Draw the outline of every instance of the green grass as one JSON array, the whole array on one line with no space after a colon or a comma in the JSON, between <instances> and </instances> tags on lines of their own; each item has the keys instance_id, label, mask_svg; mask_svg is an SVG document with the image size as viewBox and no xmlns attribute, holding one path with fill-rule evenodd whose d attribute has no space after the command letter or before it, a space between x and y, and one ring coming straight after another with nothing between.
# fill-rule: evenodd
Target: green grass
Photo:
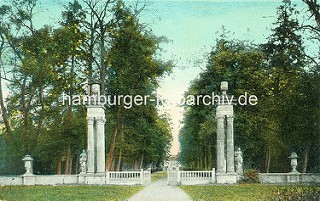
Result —
<instances>
[{"instance_id":1,"label":"green grass","mask_svg":"<svg viewBox=\"0 0 320 201\"><path fill-rule=\"evenodd\" d=\"M167 172L160 172L152 174L152 182L157 181L155 180L167 178Z\"/></svg>"},{"instance_id":2,"label":"green grass","mask_svg":"<svg viewBox=\"0 0 320 201\"><path fill-rule=\"evenodd\" d=\"M124 200L128 198L139 191L145 187L139 186L0 186L0 200L15 201L15 200L20 201L35 201L42 200L55 201L60 200L62 201L69 200Z\"/></svg>"},{"instance_id":3,"label":"green grass","mask_svg":"<svg viewBox=\"0 0 320 201\"><path fill-rule=\"evenodd\" d=\"M218 186L219 185L211 186L180 186L180 188L188 194L192 199L197 200L226 200L270 200L273 191L280 189L289 188L295 188L298 190L305 188L311 188L316 186L311 186L289 185L271 185L249 184L238 184L240 185L222 186L224 185Z\"/></svg>"}]
</instances>

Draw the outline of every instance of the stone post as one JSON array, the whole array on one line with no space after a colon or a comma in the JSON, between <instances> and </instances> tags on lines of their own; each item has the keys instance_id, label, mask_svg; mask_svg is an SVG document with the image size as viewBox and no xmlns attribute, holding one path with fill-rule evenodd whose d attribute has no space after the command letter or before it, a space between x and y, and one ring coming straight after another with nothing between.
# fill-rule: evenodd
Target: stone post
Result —
<instances>
[{"instance_id":1,"label":"stone post","mask_svg":"<svg viewBox=\"0 0 320 201\"><path fill-rule=\"evenodd\" d=\"M225 152L224 154L225 148L225 140L224 123L224 118L222 117L217 117L217 173L225 173L226 171L224 163L225 163Z\"/></svg>"},{"instance_id":2,"label":"stone post","mask_svg":"<svg viewBox=\"0 0 320 201\"><path fill-rule=\"evenodd\" d=\"M33 175L33 158L29 155L24 155L26 156L22 159L24 162L25 169L26 171L24 175Z\"/></svg>"},{"instance_id":3,"label":"stone post","mask_svg":"<svg viewBox=\"0 0 320 201\"><path fill-rule=\"evenodd\" d=\"M110 182L110 174L107 170L106 175L105 179L106 177L106 184L109 184Z\"/></svg>"},{"instance_id":4,"label":"stone post","mask_svg":"<svg viewBox=\"0 0 320 201\"><path fill-rule=\"evenodd\" d=\"M295 153L297 152L292 152L290 157L289 157L291 160L291 165L292 171L289 173L299 173L296 169L298 163L297 160L299 158L297 154Z\"/></svg>"},{"instance_id":5,"label":"stone post","mask_svg":"<svg viewBox=\"0 0 320 201\"><path fill-rule=\"evenodd\" d=\"M215 172L215 168L213 168L212 171L212 180L211 181L212 183L216 183Z\"/></svg>"},{"instance_id":6,"label":"stone post","mask_svg":"<svg viewBox=\"0 0 320 201\"><path fill-rule=\"evenodd\" d=\"M178 164L176 169L177 175L177 183L180 184L181 180L180 171L180 167Z\"/></svg>"},{"instance_id":7,"label":"stone post","mask_svg":"<svg viewBox=\"0 0 320 201\"><path fill-rule=\"evenodd\" d=\"M95 171L95 141L94 124L94 119L93 117L89 117L87 118L88 126L88 134L87 145L88 151L87 172L90 173L94 173Z\"/></svg>"},{"instance_id":8,"label":"stone post","mask_svg":"<svg viewBox=\"0 0 320 201\"><path fill-rule=\"evenodd\" d=\"M144 183L144 173L143 169L141 169L140 174L140 184L143 185Z\"/></svg>"},{"instance_id":9,"label":"stone post","mask_svg":"<svg viewBox=\"0 0 320 201\"><path fill-rule=\"evenodd\" d=\"M231 173L231 174L235 172L234 169L234 141L233 137L234 133L233 126L233 117L227 117L227 173Z\"/></svg>"},{"instance_id":10,"label":"stone post","mask_svg":"<svg viewBox=\"0 0 320 201\"><path fill-rule=\"evenodd\" d=\"M104 174L105 174L105 136L105 119L104 117L100 117L96 119L97 125L97 173Z\"/></svg>"},{"instance_id":11,"label":"stone post","mask_svg":"<svg viewBox=\"0 0 320 201\"><path fill-rule=\"evenodd\" d=\"M33 173L33 158L29 155L25 155L25 156L22 160L24 161L24 165L26 170L26 173L22 175L22 184L25 185L35 185L36 183L35 178L36 178L34 174Z\"/></svg>"}]
</instances>

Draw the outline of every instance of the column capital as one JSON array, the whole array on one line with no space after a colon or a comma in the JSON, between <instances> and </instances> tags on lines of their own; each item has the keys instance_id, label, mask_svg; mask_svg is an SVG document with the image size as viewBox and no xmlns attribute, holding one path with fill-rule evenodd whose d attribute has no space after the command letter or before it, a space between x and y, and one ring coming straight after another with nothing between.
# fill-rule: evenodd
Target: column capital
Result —
<instances>
[{"instance_id":1,"label":"column capital","mask_svg":"<svg viewBox=\"0 0 320 201\"><path fill-rule=\"evenodd\" d=\"M94 123L94 117L87 117L87 120L88 124L93 125Z\"/></svg>"},{"instance_id":2,"label":"column capital","mask_svg":"<svg viewBox=\"0 0 320 201\"><path fill-rule=\"evenodd\" d=\"M227 122L233 122L234 120L234 118L232 117L227 117Z\"/></svg>"},{"instance_id":3,"label":"column capital","mask_svg":"<svg viewBox=\"0 0 320 201\"><path fill-rule=\"evenodd\" d=\"M217 122L223 122L225 118L223 117L217 117L216 120L217 118Z\"/></svg>"},{"instance_id":4,"label":"column capital","mask_svg":"<svg viewBox=\"0 0 320 201\"><path fill-rule=\"evenodd\" d=\"M106 121L104 117L97 117L96 120L97 124L105 124Z\"/></svg>"}]
</instances>

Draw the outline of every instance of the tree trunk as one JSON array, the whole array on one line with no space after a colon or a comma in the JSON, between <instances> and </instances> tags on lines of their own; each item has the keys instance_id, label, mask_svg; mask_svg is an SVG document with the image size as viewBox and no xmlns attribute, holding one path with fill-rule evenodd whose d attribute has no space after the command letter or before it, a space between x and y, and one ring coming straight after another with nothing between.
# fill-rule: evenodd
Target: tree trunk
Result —
<instances>
[{"instance_id":1,"label":"tree trunk","mask_svg":"<svg viewBox=\"0 0 320 201\"><path fill-rule=\"evenodd\" d=\"M270 161L270 148L268 144L267 147L266 155L265 164L265 172L268 173L269 173Z\"/></svg>"},{"instance_id":2,"label":"tree trunk","mask_svg":"<svg viewBox=\"0 0 320 201\"><path fill-rule=\"evenodd\" d=\"M62 157L61 153L59 153L58 166L58 170L57 174L60 175L61 175L62 165Z\"/></svg>"},{"instance_id":3,"label":"tree trunk","mask_svg":"<svg viewBox=\"0 0 320 201\"><path fill-rule=\"evenodd\" d=\"M212 167L212 159L211 148L211 144L210 141L208 146L209 158L209 168L211 171Z\"/></svg>"},{"instance_id":4,"label":"tree trunk","mask_svg":"<svg viewBox=\"0 0 320 201\"><path fill-rule=\"evenodd\" d=\"M117 165L116 171L120 171L121 161L122 156L122 152L120 149L120 152Z\"/></svg>"},{"instance_id":5,"label":"tree trunk","mask_svg":"<svg viewBox=\"0 0 320 201\"><path fill-rule=\"evenodd\" d=\"M70 155L70 146L67 151L66 159L65 164L65 175L68 175L69 173L69 169Z\"/></svg>"},{"instance_id":6,"label":"tree trunk","mask_svg":"<svg viewBox=\"0 0 320 201\"><path fill-rule=\"evenodd\" d=\"M122 123L121 130L121 134L119 140L120 144L118 145L120 146L119 149L119 157L117 167L117 171L120 171L121 164L122 154L122 144L123 130L123 125Z\"/></svg>"},{"instance_id":7,"label":"tree trunk","mask_svg":"<svg viewBox=\"0 0 320 201\"><path fill-rule=\"evenodd\" d=\"M69 96L72 97L73 93L73 81L74 75L73 77L74 73L75 58L73 55L71 59L72 60L70 72L70 81ZM71 121L72 107L72 104L68 105L68 125Z\"/></svg>"},{"instance_id":8,"label":"tree trunk","mask_svg":"<svg viewBox=\"0 0 320 201\"><path fill-rule=\"evenodd\" d=\"M88 67L89 72L88 87L89 90L88 93L90 97L92 94L91 92L92 88L91 90L92 84L92 73L93 59L93 55L94 39L94 31L92 28L91 31L90 45L89 50L89 62ZM91 19L91 25L92 23L92 17Z\"/></svg>"},{"instance_id":9,"label":"tree trunk","mask_svg":"<svg viewBox=\"0 0 320 201\"><path fill-rule=\"evenodd\" d=\"M73 160L71 152L70 154L69 163L69 167L68 174L71 175L72 173L72 162Z\"/></svg>"},{"instance_id":10,"label":"tree trunk","mask_svg":"<svg viewBox=\"0 0 320 201\"><path fill-rule=\"evenodd\" d=\"M113 131L111 145L110 144L110 149L108 159L106 162L106 171L108 171L110 167L113 160L114 154L114 150L115 146L116 136L118 128L119 123L122 117L122 105L120 105L119 108L118 117Z\"/></svg>"},{"instance_id":11,"label":"tree trunk","mask_svg":"<svg viewBox=\"0 0 320 201\"><path fill-rule=\"evenodd\" d=\"M101 47L100 64L100 94L103 95L104 93L104 79L105 81L104 74L105 53L104 40L105 39L104 28L103 24L100 25L101 31L101 35L100 39L101 45L100 43Z\"/></svg>"},{"instance_id":12,"label":"tree trunk","mask_svg":"<svg viewBox=\"0 0 320 201\"><path fill-rule=\"evenodd\" d=\"M140 165L139 169L142 169L143 167L144 155L142 155L140 163Z\"/></svg>"},{"instance_id":13,"label":"tree trunk","mask_svg":"<svg viewBox=\"0 0 320 201\"><path fill-rule=\"evenodd\" d=\"M76 160L75 163L76 167L75 165L75 174L76 174L80 173L78 172L79 166L79 153L78 153L75 160Z\"/></svg>"},{"instance_id":14,"label":"tree trunk","mask_svg":"<svg viewBox=\"0 0 320 201\"><path fill-rule=\"evenodd\" d=\"M134 168L137 172L138 168L138 160L136 158L135 162L135 166Z\"/></svg>"},{"instance_id":15,"label":"tree trunk","mask_svg":"<svg viewBox=\"0 0 320 201\"><path fill-rule=\"evenodd\" d=\"M37 131L35 142L36 144L38 143L41 130L43 119L44 108L43 97L43 88L41 84L40 83L39 90L39 97L41 108L39 119Z\"/></svg>"},{"instance_id":16,"label":"tree trunk","mask_svg":"<svg viewBox=\"0 0 320 201\"><path fill-rule=\"evenodd\" d=\"M204 152L205 150L204 155L204 168L207 169L207 151L205 147L204 148Z\"/></svg>"},{"instance_id":17,"label":"tree trunk","mask_svg":"<svg viewBox=\"0 0 320 201\"><path fill-rule=\"evenodd\" d=\"M319 5L318 5L316 0L303 0L308 6L309 7L309 11L310 11L312 15L311 17L313 16L316 22L318 27L320 27L320 20Z\"/></svg>"},{"instance_id":18,"label":"tree trunk","mask_svg":"<svg viewBox=\"0 0 320 201\"><path fill-rule=\"evenodd\" d=\"M22 105L23 113L23 125L24 123L22 137L22 142L26 143L27 134L28 126L28 119L27 115L28 116L26 107L25 94L27 78L27 75L25 75L24 78L21 93L22 91L21 96Z\"/></svg>"},{"instance_id":19,"label":"tree trunk","mask_svg":"<svg viewBox=\"0 0 320 201\"><path fill-rule=\"evenodd\" d=\"M9 135L11 134L11 130L8 119L7 115L7 111L4 105L4 101L2 87L2 70L1 61L0 64L0 105L1 109L2 117L6 130L6 131ZM2 59L2 52L4 45L4 39L3 35L1 35L2 43L1 41L0 50L0 62Z\"/></svg>"},{"instance_id":20,"label":"tree trunk","mask_svg":"<svg viewBox=\"0 0 320 201\"><path fill-rule=\"evenodd\" d=\"M113 160L111 166L110 170L111 168L111 171L115 171L115 160Z\"/></svg>"},{"instance_id":21,"label":"tree trunk","mask_svg":"<svg viewBox=\"0 0 320 201\"><path fill-rule=\"evenodd\" d=\"M303 162L302 173L306 173L307 171L308 159L310 151L311 144L312 143L308 142L304 150L303 158Z\"/></svg>"}]
</instances>

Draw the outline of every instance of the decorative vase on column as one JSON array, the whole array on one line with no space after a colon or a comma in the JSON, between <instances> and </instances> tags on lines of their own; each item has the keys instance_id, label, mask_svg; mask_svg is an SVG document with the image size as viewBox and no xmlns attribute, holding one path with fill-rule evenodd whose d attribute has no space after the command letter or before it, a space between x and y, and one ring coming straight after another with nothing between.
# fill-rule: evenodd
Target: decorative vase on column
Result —
<instances>
[{"instance_id":1,"label":"decorative vase on column","mask_svg":"<svg viewBox=\"0 0 320 201\"><path fill-rule=\"evenodd\" d=\"M298 165L297 160L299 158L296 153L297 152L292 152L290 157L289 157L291 160L291 166L292 170L291 173L300 173L296 170L297 166L297 163Z\"/></svg>"},{"instance_id":2,"label":"decorative vase on column","mask_svg":"<svg viewBox=\"0 0 320 201\"><path fill-rule=\"evenodd\" d=\"M26 173L23 175L33 175L33 158L29 155L25 155L25 156L22 160L24 161L24 165L26 170Z\"/></svg>"}]
</instances>

